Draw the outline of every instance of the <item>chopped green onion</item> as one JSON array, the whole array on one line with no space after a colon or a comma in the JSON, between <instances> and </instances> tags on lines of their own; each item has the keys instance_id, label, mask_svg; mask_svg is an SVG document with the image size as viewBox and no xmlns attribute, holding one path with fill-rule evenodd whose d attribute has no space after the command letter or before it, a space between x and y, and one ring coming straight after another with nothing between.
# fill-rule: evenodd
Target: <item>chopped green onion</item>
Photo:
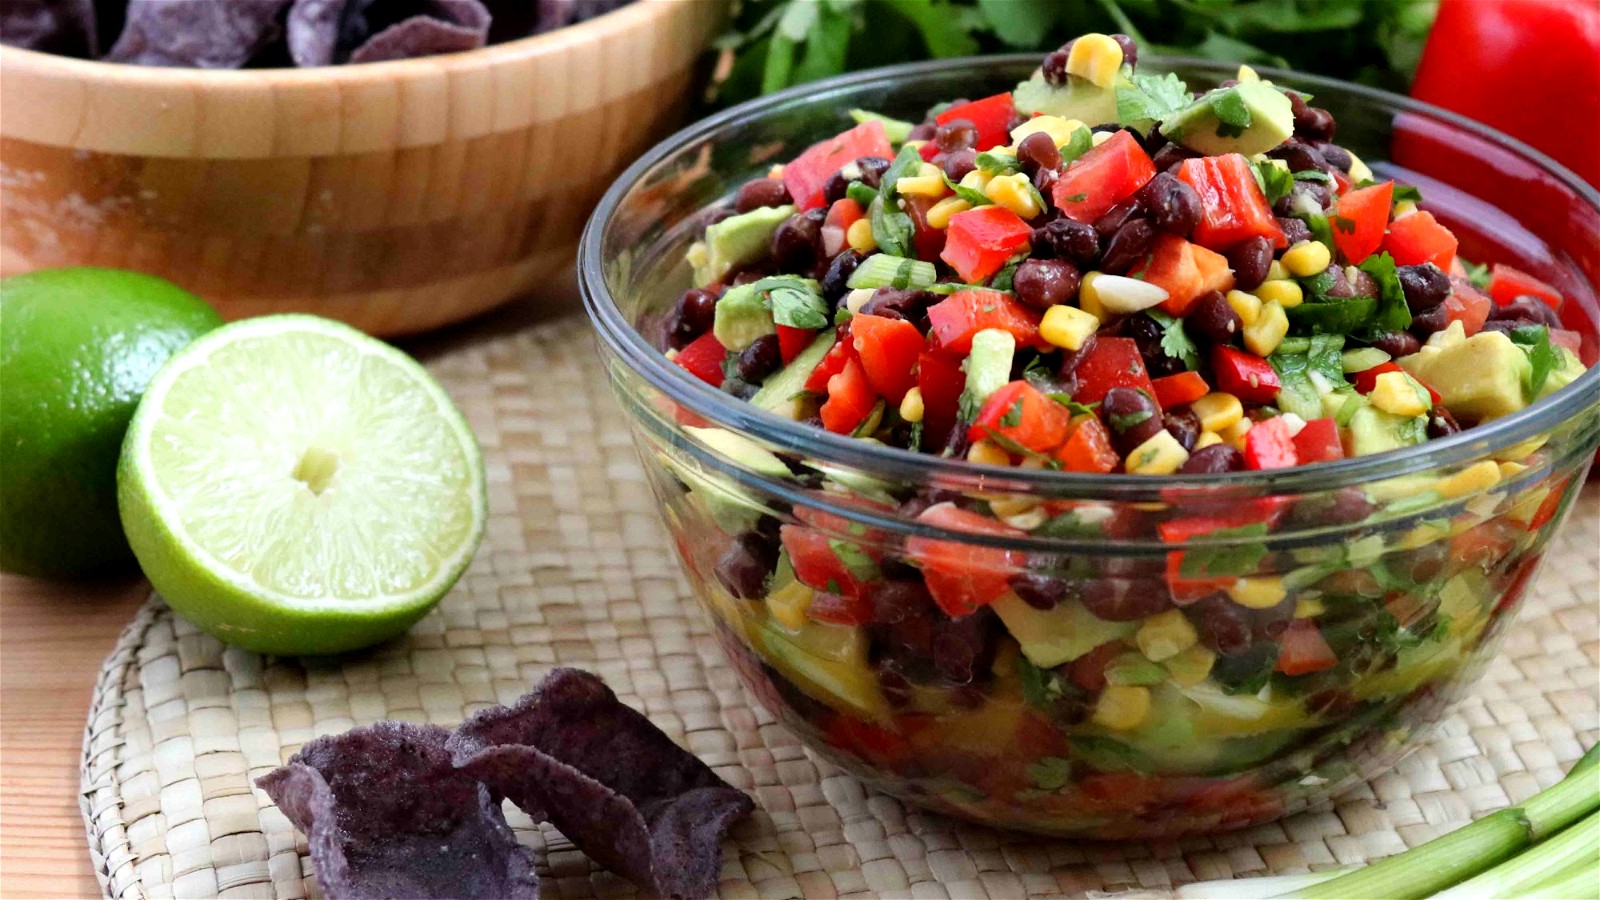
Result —
<instances>
[{"instance_id":1,"label":"chopped green onion","mask_svg":"<svg viewBox=\"0 0 1600 900\"><path fill-rule=\"evenodd\" d=\"M855 201L865 210L878 196L879 191L857 180L849 183L846 190L846 196Z\"/></svg>"},{"instance_id":2,"label":"chopped green onion","mask_svg":"<svg viewBox=\"0 0 1600 900\"><path fill-rule=\"evenodd\" d=\"M1236 879L1226 879L1187 884L1176 888L1175 893L1179 900L1265 900L1294 892L1318 883L1356 871L1355 867L1346 867L1299 874Z\"/></svg>"},{"instance_id":3,"label":"chopped green onion","mask_svg":"<svg viewBox=\"0 0 1600 900\"><path fill-rule=\"evenodd\" d=\"M875 288L923 289L933 284L938 276L934 265L924 261L905 258L880 252L864 259L848 279L847 285L850 289Z\"/></svg>"},{"instance_id":4,"label":"chopped green onion","mask_svg":"<svg viewBox=\"0 0 1600 900\"><path fill-rule=\"evenodd\" d=\"M1594 813L1584 820L1502 864L1436 895L1434 900L1471 900L1506 897L1524 897L1552 879L1552 874L1560 875L1575 866L1588 865L1590 896L1600 890L1600 872L1596 872L1600 856L1600 813Z\"/></svg>"},{"instance_id":5,"label":"chopped green onion","mask_svg":"<svg viewBox=\"0 0 1600 900\"><path fill-rule=\"evenodd\" d=\"M848 112L852 120L859 124L875 121L879 122L883 125L887 138L891 143L898 144L907 140L911 131L914 127L912 123L896 119L873 112L860 109L852 109Z\"/></svg>"}]
</instances>

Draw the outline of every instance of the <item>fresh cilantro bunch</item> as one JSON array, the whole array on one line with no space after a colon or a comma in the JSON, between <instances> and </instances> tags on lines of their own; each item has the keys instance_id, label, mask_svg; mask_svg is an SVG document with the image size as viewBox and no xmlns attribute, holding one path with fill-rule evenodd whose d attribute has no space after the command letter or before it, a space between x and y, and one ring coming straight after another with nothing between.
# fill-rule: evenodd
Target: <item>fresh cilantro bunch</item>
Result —
<instances>
[{"instance_id":1,"label":"fresh cilantro bunch","mask_svg":"<svg viewBox=\"0 0 1600 900\"><path fill-rule=\"evenodd\" d=\"M905 61L1008 51L1047 51L1084 32L1127 33L1148 51L1290 67L1402 90L1408 85L1435 13L1434 0L1075 0L735 0L732 26L716 45L725 55L709 99L716 105L726 105L789 86L848 71ZM1147 112L1162 109L1172 100L1153 78L1143 99L1130 97L1129 103L1148 102Z\"/></svg>"}]
</instances>

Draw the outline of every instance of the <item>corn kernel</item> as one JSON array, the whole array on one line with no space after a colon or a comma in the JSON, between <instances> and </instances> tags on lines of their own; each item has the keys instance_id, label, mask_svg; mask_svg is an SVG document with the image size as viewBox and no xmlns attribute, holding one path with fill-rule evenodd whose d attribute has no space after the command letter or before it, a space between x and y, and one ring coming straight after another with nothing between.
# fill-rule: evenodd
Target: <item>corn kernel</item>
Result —
<instances>
[{"instance_id":1,"label":"corn kernel","mask_svg":"<svg viewBox=\"0 0 1600 900\"><path fill-rule=\"evenodd\" d=\"M1498 464L1500 474L1502 479L1509 479L1526 471L1528 467L1518 462L1507 461L1503 461Z\"/></svg>"},{"instance_id":2,"label":"corn kernel","mask_svg":"<svg viewBox=\"0 0 1600 900\"><path fill-rule=\"evenodd\" d=\"M929 140L906 140L901 147L905 148L911 148L920 151L922 147L928 144Z\"/></svg>"},{"instance_id":3,"label":"corn kernel","mask_svg":"<svg viewBox=\"0 0 1600 900\"><path fill-rule=\"evenodd\" d=\"M1152 661L1159 662L1172 658L1197 643L1198 638L1195 628L1179 609L1170 609L1164 612L1146 619L1136 634L1136 642L1143 654Z\"/></svg>"},{"instance_id":4,"label":"corn kernel","mask_svg":"<svg viewBox=\"0 0 1600 900\"><path fill-rule=\"evenodd\" d=\"M1010 131L1010 135L1013 145L1019 144L1026 137L1034 133L1042 132L1050 135L1057 147L1070 143L1073 134L1077 129L1086 127L1081 121L1074 119L1067 119L1059 116L1041 115L1029 119Z\"/></svg>"},{"instance_id":5,"label":"corn kernel","mask_svg":"<svg viewBox=\"0 0 1600 900\"><path fill-rule=\"evenodd\" d=\"M877 249L876 241L872 232L870 220L864 217L851 224L846 233L846 240L850 247L860 253L869 253Z\"/></svg>"},{"instance_id":6,"label":"corn kernel","mask_svg":"<svg viewBox=\"0 0 1600 900\"><path fill-rule=\"evenodd\" d=\"M1243 326L1247 327L1254 323L1259 317L1262 304L1260 298L1253 294L1237 290L1229 290L1225 296L1226 300L1240 318Z\"/></svg>"},{"instance_id":7,"label":"corn kernel","mask_svg":"<svg viewBox=\"0 0 1600 900\"><path fill-rule=\"evenodd\" d=\"M1313 597L1297 599L1293 618L1302 619L1310 619L1324 614L1326 610L1325 605L1322 600Z\"/></svg>"},{"instance_id":8,"label":"corn kernel","mask_svg":"<svg viewBox=\"0 0 1600 900\"><path fill-rule=\"evenodd\" d=\"M959 197L953 196L940 200L927 210L925 217L927 224L934 229L943 230L947 228L952 217L957 214L971 209L971 204Z\"/></svg>"},{"instance_id":9,"label":"corn kernel","mask_svg":"<svg viewBox=\"0 0 1600 900\"><path fill-rule=\"evenodd\" d=\"M1081 349L1086 341L1097 331L1100 321L1096 316L1079 308L1057 304L1046 311L1039 326L1039 335L1052 345L1074 351Z\"/></svg>"},{"instance_id":10,"label":"corn kernel","mask_svg":"<svg viewBox=\"0 0 1600 900\"><path fill-rule=\"evenodd\" d=\"M1525 493L1504 513L1507 519L1525 526L1530 525L1540 509L1550 494L1549 489L1541 487Z\"/></svg>"},{"instance_id":11,"label":"corn kernel","mask_svg":"<svg viewBox=\"0 0 1600 900\"><path fill-rule=\"evenodd\" d=\"M845 297L845 307L852 315L860 313L865 304L871 300L875 293L875 289L869 288L857 288L849 291Z\"/></svg>"},{"instance_id":12,"label":"corn kernel","mask_svg":"<svg viewBox=\"0 0 1600 900\"><path fill-rule=\"evenodd\" d=\"M782 164L775 164L770 166L767 172L767 178L775 180L781 180L786 167Z\"/></svg>"},{"instance_id":13,"label":"corn kernel","mask_svg":"<svg viewBox=\"0 0 1600 900\"><path fill-rule=\"evenodd\" d=\"M1295 307L1301 304L1304 299L1303 290L1299 284L1292 280L1285 279L1265 281L1255 289L1256 296L1264 302L1276 302L1285 309Z\"/></svg>"},{"instance_id":14,"label":"corn kernel","mask_svg":"<svg viewBox=\"0 0 1600 900\"><path fill-rule=\"evenodd\" d=\"M680 352L674 348L669 348L664 355L668 361L675 361Z\"/></svg>"},{"instance_id":15,"label":"corn kernel","mask_svg":"<svg viewBox=\"0 0 1600 900\"><path fill-rule=\"evenodd\" d=\"M1032 531L1044 525L1049 519L1049 514L1043 506L1036 505L1030 509L1015 514L999 516L999 520L1010 527L1023 531Z\"/></svg>"},{"instance_id":16,"label":"corn kernel","mask_svg":"<svg viewBox=\"0 0 1600 900\"><path fill-rule=\"evenodd\" d=\"M1331 253L1325 245L1316 241L1302 241L1289 248L1283 255L1281 261L1289 273L1297 277L1310 277L1325 271L1332 262Z\"/></svg>"},{"instance_id":17,"label":"corn kernel","mask_svg":"<svg viewBox=\"0 0 1600 900\"><path fill-rule=\"evenodd\" d=\"M1096 282L1104 275L1097 271L1091 271L1083 274L1080 284L1078 299L1079 307L1103 322L1111 315L1100 301Z\"/></svg>"},{"instance_id":18,"label":"corn kernel","mask_svg":"<svg viewBox=\"0 0 1600 900\"><path fill-rule=\"evenodd\" d=\"M993 175L981 169L975 169L962 178L959 183L962 187L983 192Z\"/></svg>"},{"instance_id":19,"label":"corn kernel","mask_svg":"<svg viewBox=\"0 0 1600 900\"><path fill-rule=\"evenodd\" d=\"M1521 443L1500 452L1499 457L1504 460L1518 460L1525 459L1544 445L1548 439L1549 435L1540 435Z\"/></svg>"},{"instance_id":20,"label":"corn kernel","mask_svg":"<svg viewBox=\"0 0 1600 900\"><path fill-rule=\"evenodd\" d=\"M1171 676L1174 683L1181 687L1193 687L1203 682L1208 678L1216 658L1216 654L1203 646L1196 644L1177 655L1163 662Z\"/></svg>"},{"instance_id":21,"label":"corn kernel","mask_svg":"<svg viewBox=\"0 0 1600 900\"><path fill-rule=\"evenodd\" d=\"M1275 607L1284 600L1287 595L1280 576L1250 576L1238 579L1228 590L1233 601L1247 608L1261 610Z\"/></svg>"},{"instance_id":22,"label":"corn kernel","mask_svg":"<svg viewBox=\"0 0 1600 900\"><path fill-rule=\"evenodd\" d=\"M1392 550L1414 550L1437 543L1449 536L1450 530L1447 524L1429 521L1425 521L1417 526L1405 532L1392 542Z\"/></svg>"},{"instance_id":23,"label":"corn kernel","mask_svg":"<svg viewBox=\"0 0 1600 900\"><path fill-rule=\"evenodd\" d=\"M1218 434L1224 441L1239 450L1243 451L1246 433L1253 427L1253 420L1246 418L1242 418L1231 426L1218 430Z\"/></svg>"},{"instance_id":24,"label":"corn kernel","mask_svg":"<svg viewBox=\"0 0 1600 900\"><path fill-rule=\"evenodd\" d=\"M1490 460L1482 460L1438 482L1435 489L1445 498L1452 499L1487 489L1500 482L1501 476L1498 464Z\"/></svg>"},{"instance_id":25,"label":"corn kernel","mask_svg":"<svg viewBox=\"0 0 1600 900\"><path fill-rule=\"evenodd\" d=\"M1175 473L1188 459L1189 454L1170 432L1161 430L1129 452L1125 463L1126 471L1131 474L1152 475L1163 475Z\"/></svg>"},{"instance_id":26,"label":"corn kernel","mask_svg":"<svg viewBox=\"0 0 1600 900\"><path fill-rule=\"evenodd\" d=\"M792 630L802 629L807 623L806 613L814 597L814 591L798 581L792 581L766 595L766 602L769 612L781 625Z\"/></svg>"},{"instance_id":27,"label":"corn kernel","mask_svg":"<svg viewBox=\"0 0 1600 900\"><path fill-rule=\"evenodd\" d=\"M1019 173L1007 176L998 176L990 180L985 189L985 195L996 204L1011 211L1024 220L1034 218L1042 212L1039 196L1026 175Z\"/></svg>"},{"instance_id":28,"label":"corn kernel","mask_svg":"<svg viewBox=\"0 0 1600 900\"><path fill-rule=\"evenodd\" d=\"M922 421L925 413L925 404L919 387L913 387L908 390L899 406L899 416L908 423L917 423Z\"/></svg>"},{"instance_id":29,"label":"corn kernel","mask_svg":"<svg viewBox=\"0 0 1600 900\"><path fill-rule=\"evenodd\" d=\"M1364 181L1374 180L1372 170L1354 152L1350 152L1351 164L1347 173L1350 180L1353 184L1358 184Z\"/></svg>"},{"instance_id":30,"label":"corn kernel","mask_svg":"<svg viewBox=\"0 0 1600 900\"><path fill-rule=\"evenodd\" d=\"M1380 410L1397 416L1412 417L1425 414L1430 407L1428 395L1408 374L1398 371L1391 371L1378 375L1367 397L1372 406Z\"/></svg>"},{"instance_id":31,"label":"corn kernel","mask_svg":"<svg viewBox=\"0 0 1600 900\"><path fill-rule=\"evenodd\" d=\"M1097 32L1078 37L1073 43L1064 69L1068 74L1082 78L1101 88L1111 87L1124 60L1122 48L1109 36Z\"/></svg>"},{"instance_id":32,"label":"corn kernel","mask_svg":"<svg viewBox=\"0 0 1600 900\"><path fill-rule=\"evenodd\" d=\"M1102 727L1114 730L1130 730L1140 725L1150 713L1151 697L1148 687L1137 685L1108 685L1102 692L1095 706L1093 721Z\"/></svg>"},{"instance_id":33,"label":"corn kernel","mask_svg":"<svg viewBox=\"0 0 1600 900\"><path fill-rule=\"evenodd\" d=\"M1265 281L1270 281L1285 280L1291 277L1280 261L1274 259L1269 267Z\"/></svg>"},{"instance_id":34,"label":"corn kernel","mask_svg":"<svg viewBox=\"0 0 1600 900\"><path fill-rule=\"evenodd\" d=\"M1287 334L1289 322L1282 306L1277 301L1268 301L1262 305L1261 311L1256 321L1242 329L1245 346L1252 352L1261 357L1269 356L1279 345Z\"/></svg>"},{"instance_id":35,"label":"corn kernel","mask_svg":"<svg viewBox=\"0 0 1600 900\"><path fill-rule=\"evenodd\" d=\"M1127 277L1101 273L1094 281L1093 290L1099 305L1111 313L1127 315L1157 306L1168 298L1167 290L1149 282ZM1080 284L1080 298L1083 289Z\"/></svg>"},{"instance_id":36,"label":"corn kernel","mask_svg":"<svg viewBox=\"0 0 1600 900\"><path fill-rule=\"evenodd\" d=\"M1195 449L1198 450L1207 447L1223 443L1222 439L1215 431L1202 431L1196 442Z\"/></svg>"},{"instance_id":37,"label":"corn kernel","mask_svg":"<svg viewBox=\"0 0 1600 900\"><path fill-rule=\"evenodd\" d=\"M917 196L931 198L943 197L949 190L941 175L935 174L906 177L902 177L895 182L895 191L899 194L906 196Z\"/></svg>"},{"instance_id":38,"label":"corn kernel","mask_svg":"<svg viewBox=\"0 0 1600 900\"><path fill-rule=\"evenodd\" d=\"M1115 133L1107 131L1101 131L1092 133L1091 142L1092 146L1097 147L1112 139Z\"/></svg>"},{"instance_id":39,"label":"corn kernel","mask_svg":"<svg viewBox=\"0 0 1600 900\"><path fill-rule=\"evenodd\" d=\"M1257 82L1261 81L1260 76L1250 66L1241 64L1236 74L1235 80L1241 83L1250 82Z\"/></svg>"},{"instance_id":40,"label":"corn kernel","mask_svg":"<svg viewBox=\"0 0 1600 900\"><path fill-rule=\"evenodd\" d=\"M973 443L967 452L967 459L976 464L999 466L1010 466L1011 460L1009 453L997 445L986 440L980 440Z\"/></svg>"},{"instance_id":41,"label":"corn kernel","mask_svg":"<svg viewBox=\"0 0 1600 900\"><path fill-rule=\"evenodd\" d=\"M1394 208L1392 219L1396 221L1418 212L1418 208L1415 202L1408 199L1397 203Z\"/></svg>"},{"instance_id":42,"label":"corn kernel","mask_svg":"<svg viewBox=\"0 0 1600 900\"><path fill-rule=\"evenodd\" d=\"M1222 392L1212 392L1191 403L1191 410L1197 415L1203 430L1218 433L1243 419L1242 403L1236 396Z\"/></svg>"}]
</instances>

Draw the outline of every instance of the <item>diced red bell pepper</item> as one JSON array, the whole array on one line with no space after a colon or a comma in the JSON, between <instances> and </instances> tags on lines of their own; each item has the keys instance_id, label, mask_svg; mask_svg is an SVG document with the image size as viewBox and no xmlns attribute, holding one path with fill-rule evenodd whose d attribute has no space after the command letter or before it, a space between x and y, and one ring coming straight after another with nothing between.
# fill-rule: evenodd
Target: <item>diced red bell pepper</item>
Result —
<instances>
[{"instance_id":1,"label":"diced red bell pepper","mask_svg":"<svg viewBox=\"0 0 1600 900\"><path fill-rule=\"evenodd\" d=\"M1028 243L1033 229L1014 212L997 205L987 205L959 213L951 217L946 232L945 245L940 255L967 283L981 283L999 271L1008 259Z\"/></svg>"},{"instance_id":2,"label":"diced red bell pepper","mask_svg":"<svg viewBox=\"0 0 1600 900\"><path fill-rule=\"evenodd\" d=\"M1214 348L1212 361L1219 391L1230 393L1244 401L1262 404L1273 402L1282 385L1278 375L1267 360L1249 353L1227 346L1220 345Z\"/></svg>"},{"instance_id":3,"label":"diced red bell pepper","mask_svg":"<svg viewBox=\"0 0 1600 900\"><path fill-rule=\"evenodd\" d=\"M936 228L929 224L927 218L927 211L941 199L922 196L903 197L905 204L905 210L912 220L913 226L913 247L916 257L923 261L936 263L940 258L946 244L947 236L945 230Z\"/></svg>"},{"instance_id":4,"label":"diced red bell pepper","mask_svg":"<svg viewBox=\"0 0 1600 900\"><path fill-rule=\"evenodd\" d=\"M1469 337L1481 331L1489 315L1492 305L1490 298L1476 289L1467 278L1452 278L1452 293L1443 303L1448 321L1461 321L1465 334Z\"/></svg>"},{"instance_id":5,"label":"diced red bell pepper","mask_svg":"<svg viewBox=\"0 0 1600 900\"><path fill-rule=\"evenodd\" d=\"M977 127L978 137L975 149L980 152L1009 143L1009 126L1016 113L1013 96L1009 91L978 100L952 106L935 117L936 124L943 125L963 118Z\"/></svg>"},{"instance_id":6,"label":"diced red bell pepper","mask_svg":"<svg viewBox=\"0 0 1600 900\"><path fill-rule=\"evenodd\" d=\"M1276 497L1253 498L1239 498L1230 503L1228 512L1216 515L1187 516L1162 522L1156 527L1160 538L1166 544L1181 544L1225 530L1263 524L1272 527L1288 500ZM1176 601L1181 605L1191 603L1217 591L1227 589L1237 581L1236 576L1211 576L1193 573L1187 575L1183 573L1184 550L1172 550L1167 555L1167 581ZM1179 506L1185 502L1179 495L1170 502Z\"/></svg>"},{"instance_id":7,"label":"diced red bell pepper","mask_svg":"<svg viewBox=\"0 0 1600 900\"><path fill-rule=\"evenodd\" d=\"M930 162L942 152L934 141L930 140L918 147L918 153L924 162Z\"/></svg>"},{"instance_id":8,"label":"diced red bell pepper","mask_svg":"<svg viewBox=\"0 0 1600 900\"><path fill-rule=\"evenodd\" d=\"M1197 297L1213 291L1225 293L1235 287L1235 277L1226 257L1222 254L1197 244L1191 244L1191 252L1202 277L1201 289Z\"/></svg>"},{"instance_id":9,"label":"diced red bell pepper","mask_svg":"<svg viewBox=\"0 0 1600 900\"><path fill-rule=\"evenodd\" d=\"M1065 406L1051 399L1025 381L1018 380L1001 387L985 402L968 434L972 441L987 439L993 435L1040 453L1049 453L1061 445L1067 438L1072 416Z\"/></svg>"},{"instance_id":10,"label":"diced red bell pepper","mask_svg":"<svg viewBox=\"0 0 1600 900\"><path fill-rule=\"evenodd\" d=\"M807 378L803 387L805 391L817 394L827 393L828 381L843 370L847 361L855 356L855 352L849 326L845 325L839 332L835 343Z\"/></svg>"},{"instance_id":11,"label":"diced red bell pepper","mask_svg":"<svg viewBox=\"0 0 1600 900\"><path fill-rule=\"evenodd\" d=\"M1280 648L1276 668L1281 673L1292 676L1302 675L1324 670L1337 665L1338 658L1321 634L1313 621L1306 619L1298 619L1291 622L1280 637Z\"/></svg>"},{"instance_id":12,"label":"diced red bell pepper","mask_svg":"<svg viewBox=\"0 0 1600 900\"><path fill-rule=\"evenodd\" d=\"M1430 212L1419 211L1390 222L1388 235L1383 240L1382 249L1390 253L1397 265L1402 266L1432 262L1442 270L1449 272L1456 254L1458 242L1454 234L1438 222Z\"/></svg>"},{"instance_id":13,"label":"diced red bell pepper","mask_svg":"<svg viewBox=\"0 0 1600 900\"><path fill-rule=\"evenodd\" d=\"M1184 160L1177 177L1194 189L1200 197L1202 217L1191 236L1193 241L1210 249L1221 252L1252 236L1267 237L1277 249L1287 246L1287 240L1255 178L1251 163L1241 154L1232 153L1219 156Z\"/></svg>"},{"instance_id":14,"label":"diced red bell pepper","mask_svg":"<svg viewBox=\"0 0 1600 900\"><path fill-rule=\"evenodd\" d=\"M941 609L953 618L967 615L1008 593L1010 575L1025 568L1026 556L1020 551L974 545L951 540L911 537L906 540L907 554L919 564L930 592ZM975 534L1020 537L1026 534L994 519L946 502L932 506L917 517L919 522L941 528Z\"/></svg>"},{"instance_id":15,"label":"diced red bell pepper","mask_svg":"<svg viewBox=\"0 0 1600 900\"><path fill-rule=\"evenodd\" d=\"M1120 131L1099 146L1090 150L1063 171L1052 188L1052 202L1064 215L1077 221L1092 223L1115 205L1133 194L1155 175L1154 166L1148 155L1128 131Z\"/></svg>"},{"instance_id":16,"label":"diced red bell pepper","mask_svg":"<svg viewBox=\"0 0 1600 900\"><path fill-rule=\"evenodd\" d=\"M941 353L925 351L918 358L917 383L924 405L923 428L924 446L930 448L942 447L947 441L958 419L959 399L965 387L966 376L958 359Z\"/></svg>"},{"instance_id":17,"label":"diced red bell pepper","mask_svg":"<svg viewBox=\"0 0 1600 900\"><path fill-rule=\"evenodd\" d=\"M1200 373L1187 371L1153 380L1154 397L1163 409L1191 403L1208 393L1211 390Z\"/></svg>"},{"instance_id":18,"label":"diced red bell pepper","mask_svg":"<svg viewBox=\"0 0 1600 900\"><path fill-rule=\"evenodd\" d=\"M1334 196L1342 196L1351 190L1353 183L1347 174L1336 168L1331 172L1335 183Z\"/></svg>"},{"instance_id":19,"label":"diced red bell pepper","mask_svg":"<svg viewBox=\"0 0 1600 900\"><path fill-rule=\"evenodd\" d=\"M816 529L798 525L785 525L780 528L780 541L800 582L818 591L827 591L854 598L867 597L868 581L853 574L836 553L827 534Z\"/></svg>"},{"instance_id":20,"label":"diced red bell pepper","mask_svg":"<svg viewBox=\"0 0 1600 900\"><path fill-rule=\"evenodd\" d=\"M1554 309L1560 309L1564 298L1560 291L1543 281L1508 265L1497 263L1491 266L1488 293L1498 305L1507 305L1522 295L1531 295L1540 299Z\"/></svg>"},{"instance_id":21,"label":"diced red bell pepper","mask_svg":"<svg viewBox=\"0 0 1600 900\"><path fill-rule=\"evenodd\" d=\"M676 364L682 367L701 380L715 387L720 387L724 380L723 364L727 353L726 349L711 332L707 332L680 350L674 360Z\"/></svg>"},{"instance_id":22,"label":"diced red bell pepper","mask_svg":"<svg viewBox=\"0 0 1600 900\"><path fill-rule=\"evenodd\" d=\"M1161 304L1162 309L1175 316L1182 316L1201 292L1202 274L1193 256L1191 243L1175 235L1164 233L1157 237L1148 258L1148 264L1141 269L1135 269L1130 275L1162 288L1168 293L1168 299Z\"/></svg>"},{"instance_id":23,"label":"diced red bell pepper","mask_svg":"<svg viewBox=\"0 0 1600 900\"><path fill-rule=\"evenodd\" d=\"M973 337L980 331L991 328L1001 329L1011 334L1019 346L1027 344L1043 347L1037 331L1041 315L1003 292L984 289L970 289L956 292L929 308L930 332L934 345L941 350L963 357L971 351Z\"/></svg>"},{"instance_id":24,"label":"diced red bell pepper","mask_svg":"<svg viewBox=\"0 0 1600 900\"><path fill-rule=\"evenodd\" d=\"M1132 338L1102 337L1096 339L1074 369L1076 385L1072 393L1075 401L1085 404L1098 403L1113 387L1127 387L1141 390L1154 399L1155 393L1137 345Z\"/></svg>"},{"instance_id":25,"label":"diced red bell pepper","mask_svg":"<svg viewBox=\"0 0 1600 900\"><path fill-rule=\"evenodd\" d=\"M858 314L849 321L856 351L868 380L875 392L897 406L916 381L915 366L927 342L920 331L909 321L878 316Z\"/></svg>"},{"instance_id":26,"label":"diced red bell pepper","mask_svg":"<svg viewBox=\"0 0 1600 900\"><path fill-rule=\"evenodd\" d=\"M1283 417L1274 417L1257 423L1246 433L1244 455L1247 467L1256 470L1287 468L1297 465L1298 461L1293 436L1288 422Z\"/></svg>"},{"instance_id":27,"label":"diced red bell pepper","mask_svg":"<svg viewBox=\"0 0 1600 900\"><path fill-rule=\"evenodd\" d=\"M1330 225L1334 242L1338 250L1350 264L1358 264L1374 253L1383 241L1391 209L1394 183L1390 180L1351 191L1340 196L1330 217Z\"/></svg>"},{"instance_id":28,"label":"diced red bell pepper","mask_svg":"<svg viewBox=\"0 0 1600 900\"><path fill-rule=\"evenodd\" d=\"M778 324L776 328L779 341L781 358L785 366L791 362L814 341L817 331Z\"/></svg>"},{"instance_id":29,"label":"diced red bell pepper","mask_svg":"<svg viewBox=\"0 0 1600 900\"><path fill-rule=\"evenodd\" d=\"M893 150L882 124L876 121L869 121L831 138L812 145L784 167L783 182L800 210L822 207L825 202L824 190L827 180L842 166L859 158L869 156L892 158Z\"/></svg>"},{"instance_id":30,"label":"diced red bell pepper","mask_svg":"<svg viewBox=\"0 0 1600 900\"><path fill-rule=\"evenodd\" d=\"M1072 420L1068 437L1054 455L1065 471L1104 474L1114 471L1122 460L1112 447L1109 431L1096 415L1079 415Z\"/></svg>"},{"instance_id":31,"label":"diced red bell pepper","mask_svg":"<svg viewBox=\"0 0 1600 900\"><path fill-rule=\"evenodd\" d=\"M1378 376L1390 372L1401 372L1405 371L1393 361L1388 361L1351 375L1351 381L1357 392L1364 395L1369 393L1374 389ZM1438 406L1442 401L1442 396L1430 386L1418 381L1429 393L1432 403Z\"/></svg>"},{"instance_id":32,"label":"diced red bell pepper","mask_svg":"<svg viewBox=\"0 0 1600 900\"><path fill-rule=\"evenodd\" d=\"M851 434L870 414L878 399L859 360L850 356L840 372L829 379L827 386L828 398L819 411L825 429L840 434Z\"/></svg>"},{"instance_id":33,"label":"diced red bell pepper","mask_svg":"<svg viewBox=\"0 0 1600 900\"><path fill-rule=\"evenodd\" d=\"M806 610L806 616L814 621L828 624L854 626L870 623L872 616L872 602L864 597L853 596L822 590L815 592Z\"/></svg>"},{"instance_id":34,"label":"diced red bell pepper","mask_svg":"<svg viewBox=\"0 0 1600 900\"><path fill-rule=\"evenodd\" d=\"M1299 464L1305 464L1332 461L1345 458L1337 423L1333 418L1319 418L1308 422L1294 438L1294 445Z\"/></svg>"},{"instance_id":35,"label":"diced red bell pepper","mask_svg":"<svg viewBox=\"0 0 1600 900\"><path fill-rule=\"evenodd\" d=\"M834 202L830 207L821 230L822 243L825 255L831 258L843 250L847 242L847 233L850 226L864 217L864 210L855 200L845 197Z\"/></svg>"},{"instance_id":36,"label":"diced red bell pepper","mask_svg":"<svg viewBox=\"0 0 1600 900\"><path fill-rule=\"evenodd\" d=\"M1529 521L1529 530L1538 531L1551 522L1560 511L1563 500L1567 493L1570 477L1565 477L1553 480L1549 487L1549 492Z\"/></svg>"}]
</instances>

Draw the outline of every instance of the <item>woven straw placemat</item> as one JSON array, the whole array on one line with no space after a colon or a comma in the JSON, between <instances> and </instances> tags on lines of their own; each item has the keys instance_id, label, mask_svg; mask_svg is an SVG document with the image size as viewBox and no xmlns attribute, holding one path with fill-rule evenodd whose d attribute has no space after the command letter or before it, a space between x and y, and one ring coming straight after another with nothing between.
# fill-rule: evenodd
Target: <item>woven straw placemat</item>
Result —
<instances>
[{"instance_id":1,"label":"woven straw placemat","mask_svg":"<svg viewBox=\"0 0 1600 900\"><path fill-rule=\"evenodd\" d=\"M620 412L610 396L584 323L569 319L455 347L429 363L478 433L489 465L490 515L486 543L459 586L403 640L367 653L322 662L267 658L225 647L151 599L104 663L86 731L81 792L91 855L108 897L317 897L304 839L251 783L311 738L389 717L453 725L479 707L515 700L556 664L589 668L759 805L726 844L720 894L726 897L904 896L953 898L1058 896L1354 864L1392 854L1550 786L1600 733L1600 487L1590 484L1550 554L1533 595L1483 679L1424 747L1387 775L1345 796L1333 808L1238 832L1168 842L1100 844L1051 840L968 825L908 807L807 754L740 686L688 595ZM548 897L609 897L634 893L629 883L596 868L560 836L508 806L512 827L533 847Z\"/></svg>"}]
</instances>

